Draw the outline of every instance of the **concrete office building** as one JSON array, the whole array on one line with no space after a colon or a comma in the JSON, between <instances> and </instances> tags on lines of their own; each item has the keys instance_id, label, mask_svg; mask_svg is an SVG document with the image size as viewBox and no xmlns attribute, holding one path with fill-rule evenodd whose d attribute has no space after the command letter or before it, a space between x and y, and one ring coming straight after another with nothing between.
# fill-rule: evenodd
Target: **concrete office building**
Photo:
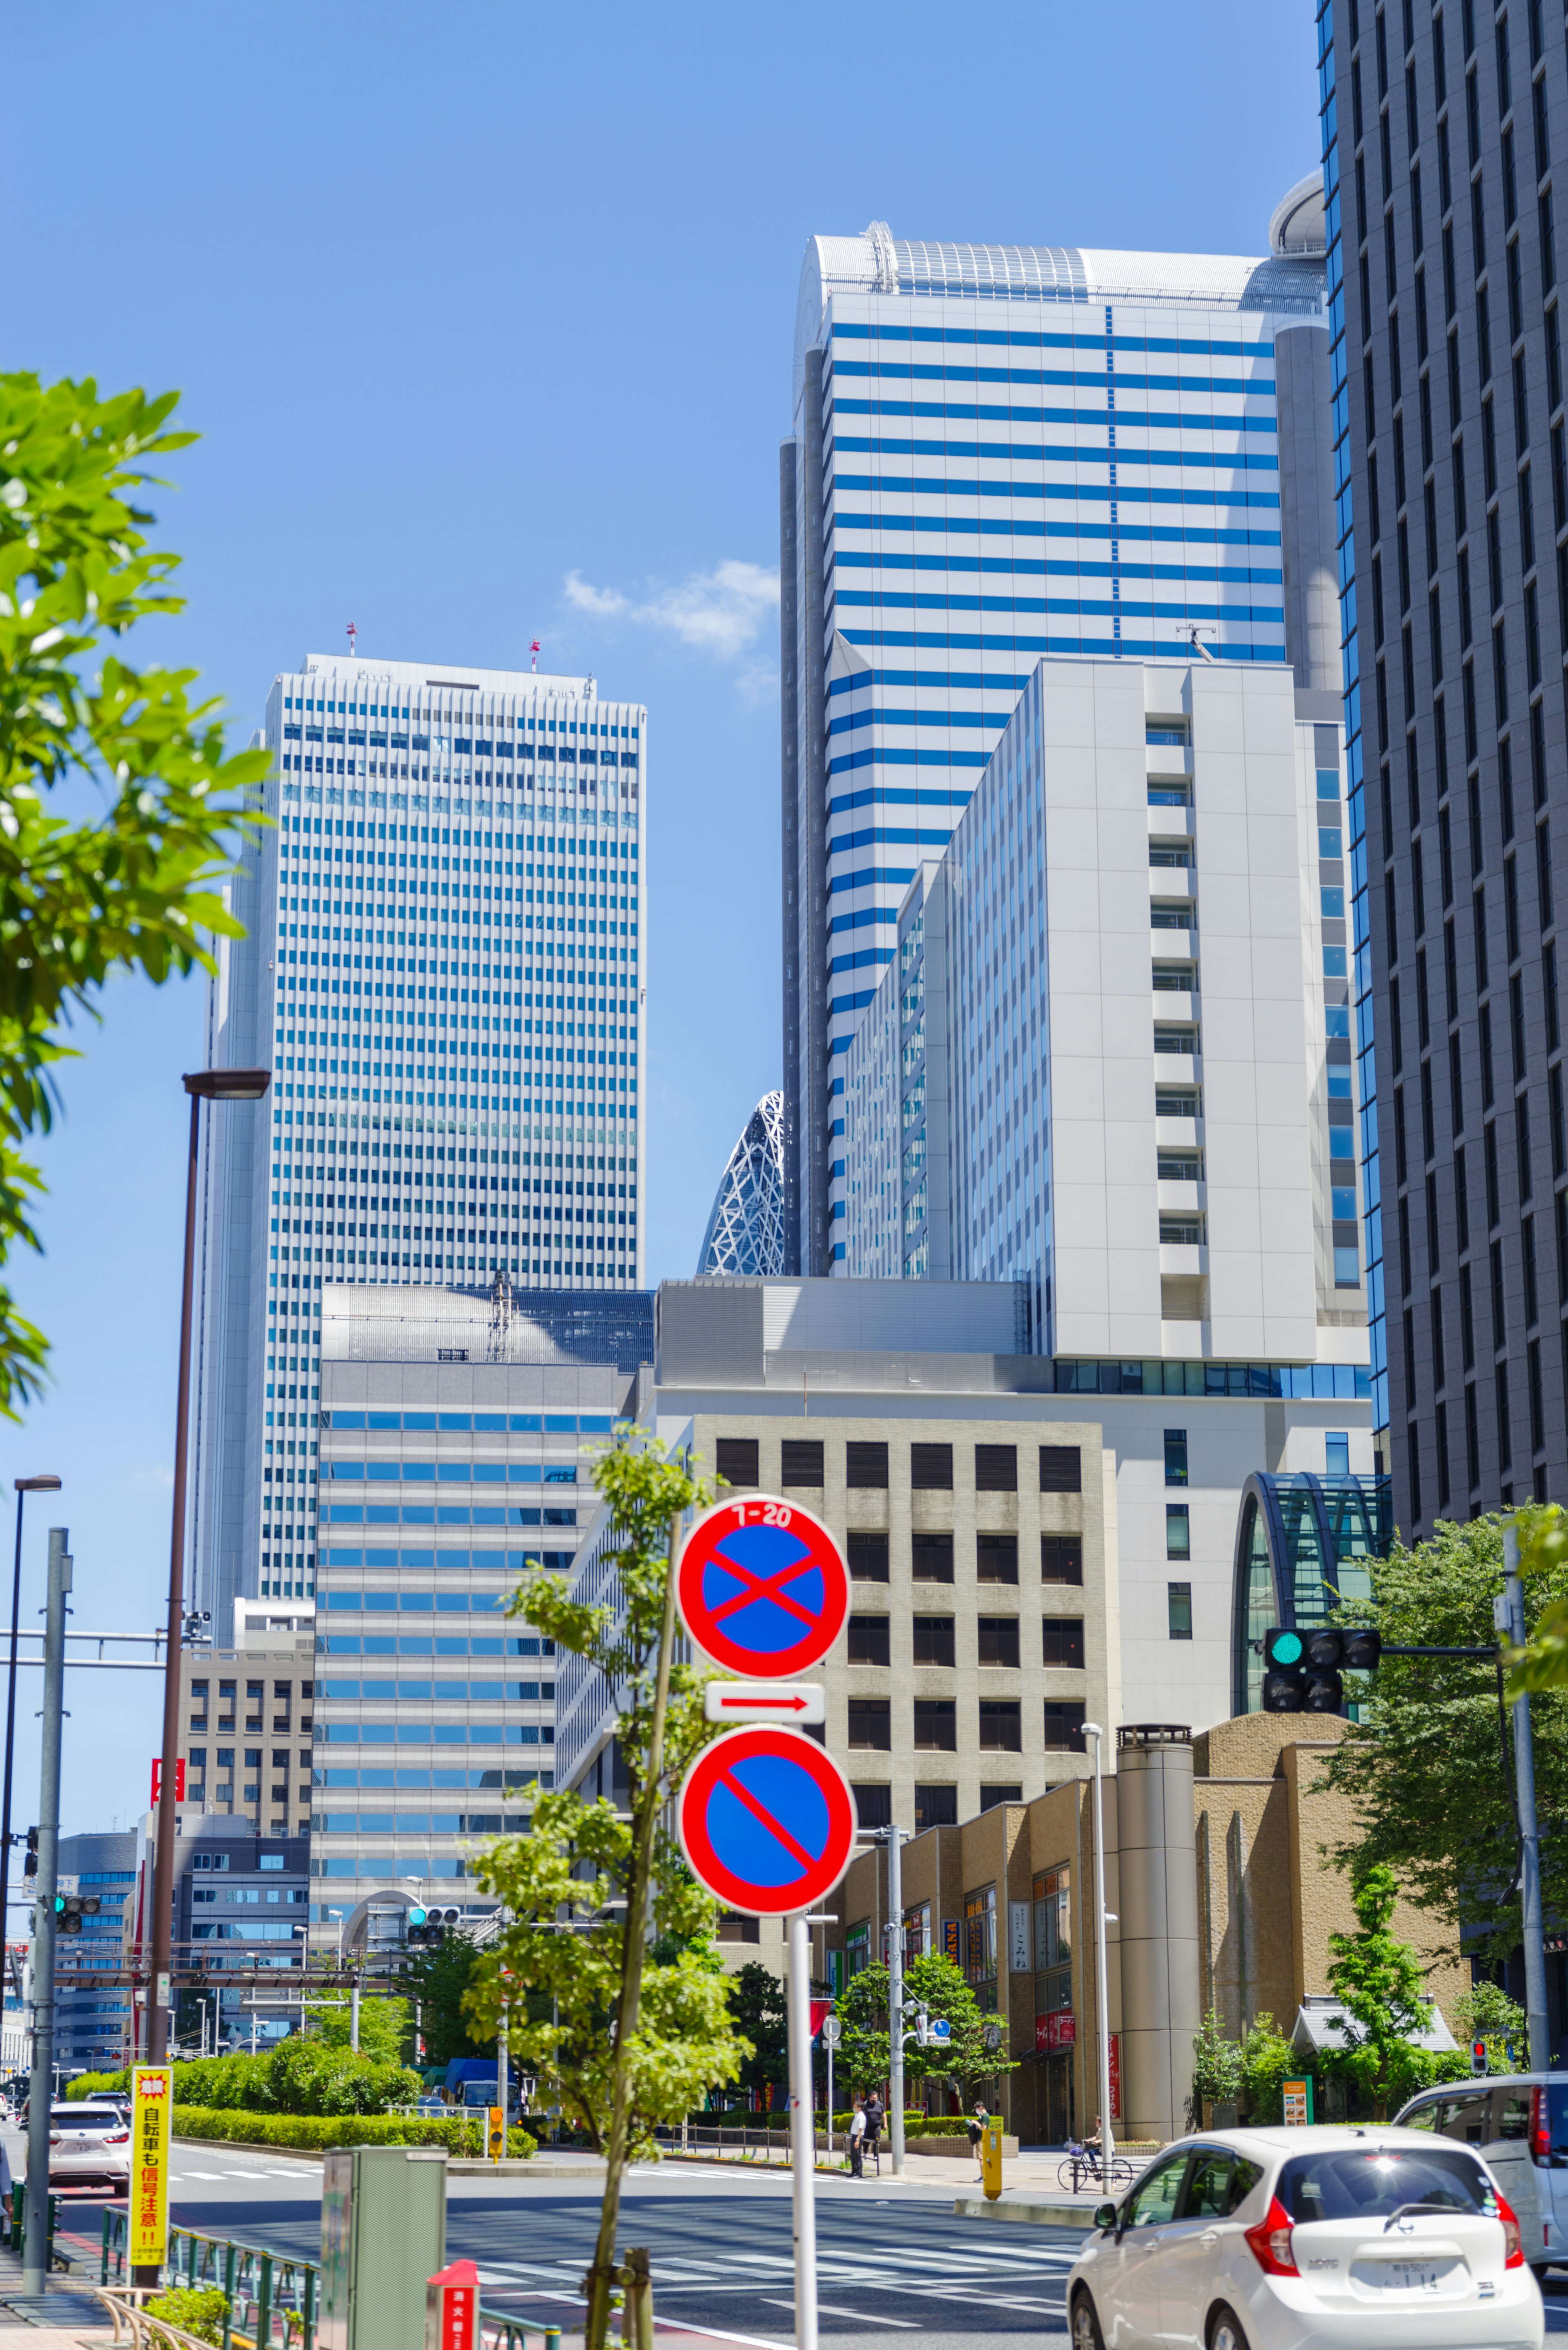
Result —
<instances>
[{"instance_id":1,"label":"concrete office building","mask_svg":"<svg viewBox=\"0 0 1568 2350\"><path fill-rule=\"evenodd\" d=\"M1200 637L1221 664L1289 661L1302 688L1337 691L1321 183L1315 175L1283 199L1262 258L905 243L877 223L860 236L812 238L802 267L794 344L792 430L781 455L784 1154L788 1271L824 1274L844 1260L843 1064L857 1021L893 954L898 907L922 854L940 854L1041 656L1149 660L1189 652Z\"/></svg>"},{"instance_id":2,"label":"concrete office building","mask_svg":"<svg viewBox=\"0 0 1568 2350\"><path fill-rule=\"evenodd\" d=\"M1552 155L1568 151L1568 59L1538 0L1507 9L1324 1L1317 20L1330 288L1342 640L1364 1119L1377 1148L1367 1237L1376 1305L1373 1338L1378 1418L1391 1439L1397 1521L1407 1532L1559 1491L1568 1469L1568 1378L1562 1314L1568 1293L1568 1131L1563 1105L1553 847L1568 823L1562 652L1568 640L1568 481Z\"/></svg>"},{"instance_id":3,"label":"concrete office building","mask_svg":"<svg viewBox=\"0 0 1568 2350\"><path fill-rule=\"evenodd\" d=\"M187 2054L228 2043L242 2047L283 2036L300 2022L297 1975L303 1968L309 1896L306 1835L265 1836L244 1816L182 1812L177 1828L172 1936L177 1973L200 1979L176 1992L171 2035ZM155 1852L157 1814L144 1814L134 1842L135 1881L125 1908L125 1939L146 1951L151 1942L150 1902ZM276 1991L225 1982L228 1975L259 1973L279 1976ZM135 1992L136 2051L145 2051L145 1993Z\"/></svg>"},{"instance_id":4,"label":"concrete office building","mask_svg":"<svg viewBox=\"0 0 1568 2350\"><path fill-rule=\"evenodd\" d=\"M309 1833L315 1698L315 1608L311 1603L245 1602L235 1601L233 1644L224 1647L185 1648L181 1659L181 1752L186 1762L185 1802L179 1807L182 1820L209 1815L232 1817L251 1833L286 1837Z\"/></svg>"},{"instance_id":5,"label":"concrete office building","mask_svg":"<svg viewBox=\"0 0 1568 2350\"><path fill-rule=\"evenodd\" d=\"M868 1277L1013 1279L1026 1284L1032 1350L1054 1357L1353 1366L1365 1392L1368 1320L1359 1258L1337 700L1297 688L1283 664L1067 660L1041 660L941 860L922 865L899 910L897 951L845 1056L846 1271Z\"/></svg>"},{"instance_id":6,"label":"concrete office building","mask_svg":"<svg viewBox=\"0 0 1568 2350\"><path fill-rule=\"evenodd\" d=\"M639 1364L652 1357L651 1303L644 1293L517 1297L440 1289L329 1284L324 1291L321 1423L322 1533L318 1578L311 1927L324 1948L361 1899L415 1880L435 1899L461 1904L472 1841L526 1824L528 1789L555 1784L555 1659L552 1644L504 1615L507 1600L533 1562L569 1573L592 1506L588 1470L625 1410Z\"/></svg>"},{"instance_id":7,"label":"concrete office building","mask_svg":"<svg viewBox=\"0 0 1568 2350\"><path fill-rule=\"evenodd\" d=\"M1236 1567L1241 1503L1254 1471L1366 1478L1372 1469L1370 1409L1350 1366L1196 1365L1121 1362L1077 1387L1078 1366L1028 1353L1029 1294L1023 1283L824 1280L666 1283L658 1293L656 1362L635 1396L638 1421L738 1485L784 1493L820 1515L844 1546L853 1578L852 1617L825 1665L828 1745L846 1760L864 1822L921 1829L1037 1796L1086 1771L1080 1724L1150 1721L1170 1712L1173 1684L1194 1727L1203 1729L1255 1701L1250 1691L1251 1554ZM609 1793L617 1782L614 1709L597 1675L565 1657L556 1670L556 1771L563 1783ZM575 1592L590 1605L614 1601L607 1524L601 1512L584 1534ZM1303 1573L1299 1606L1315 1613Z\"/></svg>"},{"instance_id":8,"label":"concrete office building","mask_svg":"<svg viewBox=\"0 0 1568 2350\"><path fill-rule=\"evenodd\" d=\"M215 1107L206 1123L195 1495L196 1591L225 1642L235 1596L299 1599L314 1590L321 1292L325 1282L437 1285L503 1273L524 1287L631 1294L640 1281L643 984L639 863L646 795L646 711L598 697L594 680L316 655L272 683L263 738L275 761L260 800L273 824L246 847L231 897L246 935L220 944L207 1048L213 1063L273 1066L275 1085L265 1107Z\"/></svg>"}]
</instances>

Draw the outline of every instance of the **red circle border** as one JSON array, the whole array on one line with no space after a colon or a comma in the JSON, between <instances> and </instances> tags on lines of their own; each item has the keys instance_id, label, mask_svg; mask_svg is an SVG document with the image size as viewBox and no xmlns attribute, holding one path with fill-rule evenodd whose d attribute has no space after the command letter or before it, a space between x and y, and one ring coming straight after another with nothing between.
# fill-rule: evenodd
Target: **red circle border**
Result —
<instances>
[{"instance_id":1,"label":"red circle border","mask_svg":"<svg viewBox=\"0 0 1568 2350\"><path fill-rule=\"evenodd\" d=\"M751 1679L788 1679L821 1662L838 1638L848 1610L849 1583L846 1563L833 1533L812 1512L767 1493L755 1493L715 1504L698 1518L683 1544L677 1571L677 1591L681 1618L693 1643L713 1661ZM792 1532L801 1521L809 1531L814 1559L824 1580L825 1609L815 1630L808 1633L793 1648L763 1656L732 1641L711 1621L701 1594L701 1578L716 1548L716 1522L726 1519L725 1532L734 1530L734 1511L750 1511L760 1506L787 1511ZM836 1579L827 1561L836 1563Z\"/></svg>"},{"instance_id":2,"label":"red circle border","mask_svg":"<svg viewBox=\"0 0 1568 2350\"><path fill-rule=\"evenodd\" d=\"M732 1911L757 1917L785 1917L813 1907L839 1883L851 1860L859 1826L852 1788L839 1762L803 1731L767 1724L741 1727L726 1732L703 1750L688 1771L678 1798L678 1834L690 1867L705 1889ZM793 1761L809 1772L827 1799L830 1814L828 1846L810 1874L769 1898L769 1889L750 1885L723 1866L705 1833L706 1804L720 1771L742 1753L763 1753Z\"/></svg>"}]
</instances>

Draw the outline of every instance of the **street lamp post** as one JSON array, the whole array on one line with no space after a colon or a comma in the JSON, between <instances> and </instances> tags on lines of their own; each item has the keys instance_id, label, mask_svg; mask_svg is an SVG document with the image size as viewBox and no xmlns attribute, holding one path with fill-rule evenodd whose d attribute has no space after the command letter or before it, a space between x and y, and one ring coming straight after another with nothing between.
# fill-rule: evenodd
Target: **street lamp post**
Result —
<instances>
[{"instance_id":1,"label":"street lamp post","mask_svg":"<svg viewBox=\"0 0 1568 2350\"><path fill-rule=\"evenodd\" d=\"M184 1076L182 1084L191 1098L178 1379L161 1772L157 1813L151 1965L146 2047L149 2062L164 2062L168 2051L171 1961L172 1908L182 1621L184 1610L184 1556L194 1269L201 1105L202 1101L254 1101L264 1097L271 1083L271 1071L257 1069L211 1069Z\"/></svg>"},{"instance_id":2,"label":"street lamp post","mask_svg":"<svg viewBox=\"0 0 1568 2350\"><path fill-rule=\"evenodd\" d=\"M1102 1772L1103 1729L1096 1723L1083 1723L1084 1738L1094 1740L1093 1812L1096 1865L1096 1945L1099 2118L1099 2147L1102 2184L1109 2186L1114 2158L1106 1928L1112 1918L1107 1907Z\"/></svg>"},{"instance_id":3,"label":"street lamp post","mask_svg":"<svg viewBox=\"0 0 1568 2350\"><path fill-rule=\"evenodd\" d=\"M16 1495L16 1534L8 1672L3 1794L0 1798L0 1948L8 1933L8 1891L12 1824L13 1775L24 1503L26 1492L59 1491L61 1478L48 1474L14 1480Z\"/></svg>"}]
</instances>

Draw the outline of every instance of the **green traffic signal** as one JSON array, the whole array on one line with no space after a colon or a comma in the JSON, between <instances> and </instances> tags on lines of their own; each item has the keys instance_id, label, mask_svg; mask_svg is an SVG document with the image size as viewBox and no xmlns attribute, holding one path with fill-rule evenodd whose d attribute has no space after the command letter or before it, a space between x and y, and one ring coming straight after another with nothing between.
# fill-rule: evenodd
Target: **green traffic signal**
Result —
<instances>
[{"instance_id":1,"label":"green traffic signal","mask_svg":"<svg viewBox=\"0 0 1568 2350\"><path fill-rule=\"evenodd\" d=\"M1268 1633L1264 1645L1264 1658L1266 1668L1293 1668L1301 1663L1303 1654L1303 1639L1295 1630L1277 1627Z\"/></svg>"}]
</instances>

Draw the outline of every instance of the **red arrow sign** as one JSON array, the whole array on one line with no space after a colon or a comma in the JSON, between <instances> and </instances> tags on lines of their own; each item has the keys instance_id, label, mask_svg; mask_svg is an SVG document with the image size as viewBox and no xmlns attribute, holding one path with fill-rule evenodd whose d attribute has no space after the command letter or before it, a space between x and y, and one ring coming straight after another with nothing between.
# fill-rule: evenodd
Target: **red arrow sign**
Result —
<instances>
[{"instance_id":1,"label":"red arrow sign","mask_svg":"<svg viewBox=\"0 0 1568 2350\"><path fill-rule=\"evenodd\" d=\"M731 1722L751 1719L770 1720L778 1714L794 1715L802 1725L825 1722L825 1690L821 1684L743 1681L711 1681L705 1690L705 1718L711 1721Z\"/></svg>"},{"instance_id":2,"label":"red arrow sign","mask_svg":"<svg viewBox=\"0 0 1568 2350\"><path fill-rule=\"evenodd\" d=\"M767 1698L745 1696L732 1697L721 1695L718 1700L720 1707L727 1711L764 1709L801 1711L808 1708L808 1700L797 1695L785 1698Z\"/></svg>"}]
</instances>

